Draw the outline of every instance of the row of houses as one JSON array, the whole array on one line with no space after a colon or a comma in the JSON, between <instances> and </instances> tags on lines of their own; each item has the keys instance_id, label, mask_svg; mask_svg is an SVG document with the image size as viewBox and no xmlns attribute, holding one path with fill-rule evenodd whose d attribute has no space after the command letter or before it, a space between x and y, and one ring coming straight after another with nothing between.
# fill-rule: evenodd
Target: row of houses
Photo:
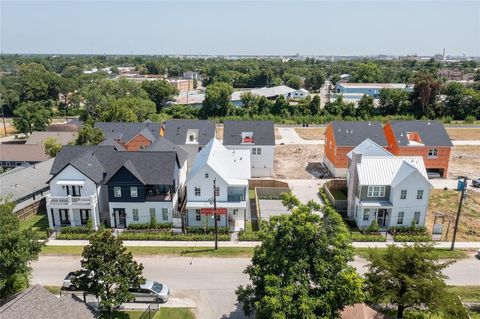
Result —
<instances>
[{"instance_id":1,"label":"row of houses","mask_svg":"<svg viewBox=\"0 0 480 319\"><path fill-rule=\"evenodd\" d=\"M233 231L244 228L244 221L249 218L248 181L252 176L271 176L275 141L273 121L225 121L223 145L217 138L214 121L186 120L171 120L162 125L158 123L95 123L96 127L103 130L106 140L97 146L64 146L55 159L51 170L50 191L46 203L50 228L85 225L90 218L95 229L102 223L117 228L124 228L133 223L148 223L154 216L158 222L170 223L179 228L182 223L180 211L186 212L184 223L188 226L201 226L214 223L206 211L213 206L214 193L222 215L218 217L220 225L229 226Z\"/></svg>"}]
</instances>

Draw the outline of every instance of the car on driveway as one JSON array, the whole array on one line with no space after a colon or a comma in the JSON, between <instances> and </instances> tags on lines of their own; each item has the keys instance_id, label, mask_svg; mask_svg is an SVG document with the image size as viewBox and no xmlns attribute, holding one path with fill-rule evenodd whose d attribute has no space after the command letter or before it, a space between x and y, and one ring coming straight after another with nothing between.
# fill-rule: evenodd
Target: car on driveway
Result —
<instances>
[{"instance_id":1,"label":"car on driveway","mask_svg":"<svg viewBox=\"0 0 480 319\"><path fill-rule=\"evenodd\" d=\"M159 302L164 303L168 301L170 294L170 290L167 286L162 284L155 281L148 280L138 288L129 288L130 293L132 293L135 298L135 302Z\"/></svg>"},{"instance_id":2,"label":"car on driveway","mask_svg":"<svg viewBox=\"0 0 480 319\"><path fill-rule=\"evenodd\" d=\"M478 188L480 188L480 178L476 178L478 179L473 179L472 182L472 186Z\"/></svg>"}]
</instances>

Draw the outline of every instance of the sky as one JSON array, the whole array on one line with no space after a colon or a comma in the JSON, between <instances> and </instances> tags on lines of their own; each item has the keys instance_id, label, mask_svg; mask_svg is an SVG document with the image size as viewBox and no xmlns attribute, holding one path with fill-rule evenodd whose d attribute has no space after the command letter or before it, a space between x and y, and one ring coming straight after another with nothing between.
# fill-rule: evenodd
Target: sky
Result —
<instances>
[{"instance_id":1,"label":"sky","mask_svg":"<svg viewBox=\"0 0 480 319\"><path fill-rule=\"evenodd\" d=\"M1 31L0 48L3 53L74 54L153 54L274 55L362 55L405 55L409 54L432 55L439 53L445 48L447 55L457 55L480 56L480 0L470 1L429 0L377 1L243 1L237 0L197 1L42 1L15 1L1 0Z\"/></svg>"}]
</instances>

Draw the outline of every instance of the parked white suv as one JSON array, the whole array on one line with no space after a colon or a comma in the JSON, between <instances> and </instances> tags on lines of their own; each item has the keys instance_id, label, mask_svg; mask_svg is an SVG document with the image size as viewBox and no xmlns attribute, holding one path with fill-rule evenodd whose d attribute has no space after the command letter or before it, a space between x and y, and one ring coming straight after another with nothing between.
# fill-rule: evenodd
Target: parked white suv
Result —
<instances>
[{"instance_id":1,"label":"parked white suv","mask_svg":"<svg viewBox=\"0 0 480 319\"><path fill-rule=\"evenodd\" d=\"M162 284L155 281L148 280L138 288L133 288L129 289L130 293L135 297L135 302L160 302L164 303L168 301L170 294L170 290L167 286Z\"/></svg>"}]
</instances>

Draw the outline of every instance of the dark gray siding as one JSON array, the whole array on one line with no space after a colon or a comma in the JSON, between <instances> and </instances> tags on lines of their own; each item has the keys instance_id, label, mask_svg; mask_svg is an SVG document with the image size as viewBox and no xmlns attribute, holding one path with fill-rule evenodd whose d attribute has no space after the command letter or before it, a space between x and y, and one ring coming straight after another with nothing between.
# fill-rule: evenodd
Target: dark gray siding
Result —
<instances>
[{"instance_id":1,"label":"dark gray siding","mask_svg":"<svg viewBox=\"0 0 480 319\"><path fill-rule=\"evenodd\" d=\"M110 202L145 202L145 187L133 174L129 172L126 168L122 167L109 181L107 185L108 189L108 197ZM137 187L138 197L131 197L130 188L132 186ZM121 187L121 197L114 197L114 187Z\"/></svg>"},{"instance_id":2,"label":"dark gray siding","mask_svg":"<svg viewBox=\"0 0 480 319\"><path fill-rule=\"evenodd\" d=\"M358 195L360 200L363 201L388 201L390 197L390 193L391 187L387 185L385 189L385 196L383 197L369 197L367 196L368 192L368 186L361 186L360 192Z\"/></svg>"}]
</instances>

